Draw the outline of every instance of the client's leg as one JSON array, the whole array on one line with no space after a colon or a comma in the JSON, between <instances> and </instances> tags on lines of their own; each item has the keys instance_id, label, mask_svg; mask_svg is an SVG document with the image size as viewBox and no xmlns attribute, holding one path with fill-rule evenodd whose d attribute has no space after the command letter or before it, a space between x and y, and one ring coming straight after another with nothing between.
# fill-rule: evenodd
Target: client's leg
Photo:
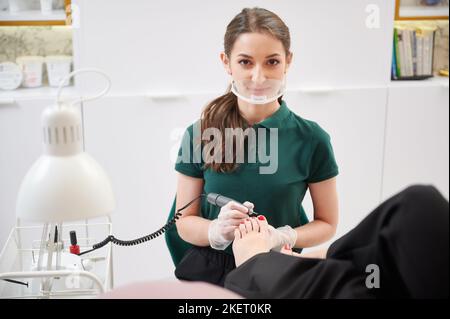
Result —
<instances>
[{"instance_id":1,"label":"client's leg","mask_svg":"<svg viewBox=\"0 0 450 319\"><path fill-rule=\"evenodd\" d=\"M355 228L332 244L328 250L327 259L295 258L272 252L261 254L269 251L268 237L255 226L246 222L235 234L236 238L233 246L237 267L249 259L249 261L228 274L226 286L246 297L295 298L355 298L378 297L411 297L415 298L432 297L448 297L449 261L449 204L433 186L412 186L382 203ZM376 289L368 287L366 267L374 264L379 267L380 288ZM283 268L283 272L276 271Z\"/></svg>"},{"instance_id":2,"label":"client's leg","mask_svg":"<svg viewBox=\"0 0 450 319\"><path fill-rule=\"evenodd\" d=\"M228 274L225 283L225 287L247 298L373 298L373 294L367 289L364 283L365 273L356 273L354 267L350 261L341 260L309 258L303 258L288 247L284 247L281 252L269 251L271 244L266 221L252 219L241 226L235 233L233 248L237 268Z\"/></svg>"},{"instance_id":3,"label":"client's leg","mask_svg":"<svg viewBox=\"0 0 450 319\"><path fill-rule=\"evenodd\" d=\"M358 271L364 271L367 266L371 264L378 265L380 272L380 289L376 289L381 297L443 297L448 296L449 250L449 204L435 188L430 186L411 186L381 204L356 227L344 236L333 243L328 250L327 258L348 260L352 261Z\"/></svg>"}]
</instances>

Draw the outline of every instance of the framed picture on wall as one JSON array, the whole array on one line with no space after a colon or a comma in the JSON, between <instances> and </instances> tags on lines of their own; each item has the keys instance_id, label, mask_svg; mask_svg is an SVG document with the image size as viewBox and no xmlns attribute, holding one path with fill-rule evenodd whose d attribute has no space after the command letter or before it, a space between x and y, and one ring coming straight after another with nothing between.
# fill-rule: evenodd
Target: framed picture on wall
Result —
<instances>
[{"instance_id":1,"label":"framed picture on wall","mask_svg":"<svg viewBox=\"0 0 450 319\"><path fill-rule=\"evenodd\" d=\"M449 13L449 0L396 0L396 4L395 17L396 20L429 20L444 19L448 19Z\"/></svg>"}]
</instances>

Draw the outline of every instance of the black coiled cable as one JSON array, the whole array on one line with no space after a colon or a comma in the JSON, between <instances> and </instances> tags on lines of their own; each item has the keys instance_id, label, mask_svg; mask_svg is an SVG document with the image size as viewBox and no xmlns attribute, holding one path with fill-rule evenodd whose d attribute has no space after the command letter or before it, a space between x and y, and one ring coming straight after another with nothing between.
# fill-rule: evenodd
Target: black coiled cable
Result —
<instances>
[{"instance_id":1,"label":"black coiled cable","mask_svg":"<svg viewBox=\"0 0 450 319\"><path fill-rule=\"evenodd\" d=\"M141 237L137 239L124 241L125 240L120 240L116 238L112 235L108 236L105 240L93 245L91 250L79 253L78 255L82 255L93 251L105 246L106 245L111 242L117 245L122 246L132 246L140 244L146 242L155 238L161 235L174 225L179 218L183 215L180 212L189 206L194 202L200 198L206 196L206 194L202 194L192 200L187 204L181 208L177 210L173 217L162 227L158 230L148 235Z\"/></svg>"}]
</instances>

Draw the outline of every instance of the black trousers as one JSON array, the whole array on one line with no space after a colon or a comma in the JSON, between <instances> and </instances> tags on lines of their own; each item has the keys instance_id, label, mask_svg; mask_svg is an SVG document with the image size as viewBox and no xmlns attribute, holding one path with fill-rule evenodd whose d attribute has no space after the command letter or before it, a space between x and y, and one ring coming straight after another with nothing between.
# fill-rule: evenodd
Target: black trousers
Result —
<instances>
[{"instance_id":1,"label":"black trousers","mask_svg":"<svg viewBox=\"0 0 450 319\"><path fill-rule=\"evenodd\" d=\"M235 268L235 263L234 256L223 251L216 250L210 247L202 247L194 246L188 250L176 268L174 274L178 279L188 281L201 281L206 282L223 287L226 276Z\"/></svg>"},{"instance_id":2,"label":"black trousers","mask_svg":"<svg viewBox=\"0 0 450 319\"><path fill-rule=\"evenodd\" d=\"M328 250L326 259L315 259L296 257L273 252L256 255L228 274L225 283L225 287L249 298L433 298L448 298L449 272L449 203L434 187L417 185L407 188L384 202L373 211L355 228L332 244Z\"/></svg>"}]
</instances>

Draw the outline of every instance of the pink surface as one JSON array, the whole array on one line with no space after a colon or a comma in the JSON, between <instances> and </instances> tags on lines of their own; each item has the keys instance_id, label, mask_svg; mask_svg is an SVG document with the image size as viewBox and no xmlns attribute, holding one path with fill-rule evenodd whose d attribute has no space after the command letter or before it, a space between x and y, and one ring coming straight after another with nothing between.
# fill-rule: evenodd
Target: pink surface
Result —
<instances>
[{"instance_id":1,"label":"pink surface","mask_svg":"<svg viewBox=\"0 0 450 319\"><path fill-rule=\"evenodd\" d=\"M208 283L200 282L174 281L157 281L155 282L147 282L131 284L116 288L111 291L99 296L102 299L238 299L242 297L229 290Z\"/></svg>"}]
</instances>

